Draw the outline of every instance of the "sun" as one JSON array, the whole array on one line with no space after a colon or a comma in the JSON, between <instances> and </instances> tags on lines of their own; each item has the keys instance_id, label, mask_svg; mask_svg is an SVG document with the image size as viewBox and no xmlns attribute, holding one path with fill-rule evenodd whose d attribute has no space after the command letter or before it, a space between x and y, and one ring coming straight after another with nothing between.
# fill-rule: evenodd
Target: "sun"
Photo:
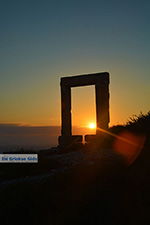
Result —
<instances>
[{"instance_id":1,"label":"sun","mask_svg":"<svg viewBox=\"0 0 150 225\"><path fill-rule=\"evenodd\" d=\"M96 128L96 124L94 123L89 123L88 126L88 128L93 129L95 129Z\"/></svg>"}]
</instances>

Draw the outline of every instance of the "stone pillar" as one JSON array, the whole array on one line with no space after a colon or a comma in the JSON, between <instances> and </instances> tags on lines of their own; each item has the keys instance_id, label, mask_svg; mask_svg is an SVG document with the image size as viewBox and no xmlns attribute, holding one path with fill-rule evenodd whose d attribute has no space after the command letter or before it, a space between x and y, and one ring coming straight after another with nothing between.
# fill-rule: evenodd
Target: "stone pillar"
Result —
<instances>
[{"instance_id":1,"label":"stone pillar","mask_svg":"<svg viewBox=\"0 0 150 225\"><path fill-rule=\"evenodd\" d=\"M96 118L97 128L101 128L106 130L107 128L108 130L109 118L109 81L101 84L100 83L95 85L96 104ZM98 129L96 130L96 134L100 134L98 133L102 132Z\"/></svg>"},{"instance_id":2,"label":"stone pillar","mask_svg":"<svg viewBox=\"0 0 150 225\"><path fill-rule=\"evenodd\" d=\"M61 110L62 124L61 135L64 136L70 136L72 135L71 128L71 88L69 86L65 85L64 86L61 82Z\"/></svg>"}]
</instances>

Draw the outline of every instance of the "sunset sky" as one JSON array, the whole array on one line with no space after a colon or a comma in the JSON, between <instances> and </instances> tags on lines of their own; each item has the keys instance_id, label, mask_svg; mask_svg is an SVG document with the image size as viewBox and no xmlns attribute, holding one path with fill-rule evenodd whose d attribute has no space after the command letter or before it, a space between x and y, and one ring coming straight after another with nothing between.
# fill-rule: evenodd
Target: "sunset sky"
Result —
<instances>
[{"instance_id":1,"label":"sunset sky","mask_svg":"<svg viewBox=\"0 0 150 225\"><path fill-rule=\"evenodd\" d=\"M105 71L110 73L110 113L111 125L122 123L126 122L128 118L134 114L145 113L149 110L150 86L150 0L137 1L127 0L126 1L90 0L92 1L72 0L27 1L6 1L2 0L0 4L0 105L0 123L33 125L44 126L59 126L61 122L60 119L60 77L81 74L85 74ZM72 100L73 126L85 126L91 122L95 122L95 99L94 87L72 88Z\"/></svg>"}]
</instances>

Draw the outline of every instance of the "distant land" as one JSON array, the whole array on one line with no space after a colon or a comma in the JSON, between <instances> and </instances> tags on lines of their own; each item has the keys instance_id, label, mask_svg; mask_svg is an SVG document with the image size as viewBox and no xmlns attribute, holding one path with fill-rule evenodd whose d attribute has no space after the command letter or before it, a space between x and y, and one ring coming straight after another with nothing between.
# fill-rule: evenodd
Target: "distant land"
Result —
<instances>
[{"instance_id":1,"label":"distant land","mask_svg":"<svg viewBox=\"0 0 150 225\"><path fill-rule=\"evenodd\" d=\"M61 130L60 126L24 126L17 124L0 124L0 152L15 151L21 149L21 148L29 150L29 149L36 150L44 149L57 146L58 144L57 140L61 132ZM87 128L73 127L73 134L80 134L82 135L87 134L91 134L95 132L94 130L89 130L89 128Z\"/></svg>"}]
</instances>

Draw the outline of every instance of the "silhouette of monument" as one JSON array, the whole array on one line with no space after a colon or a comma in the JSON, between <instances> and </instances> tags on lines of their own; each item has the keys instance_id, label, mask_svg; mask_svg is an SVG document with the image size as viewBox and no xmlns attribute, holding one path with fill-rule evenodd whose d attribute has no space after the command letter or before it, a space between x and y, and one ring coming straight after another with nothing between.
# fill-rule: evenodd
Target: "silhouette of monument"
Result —
<instances>
[{"instance_id":1,"label":"silhouette of monument","mask_svg":"<svg viewBox=\"0 0 150 225\"><path fill-rule=\"evenodd\" d=\"M100 132L99 128L106 129L104 130L108 129L109 119L109 73L105 72L100 73L88 74L68 77L63 77L62 76L60 86L61 84L61 136L59 136L58 141L60 146L65 146L70 145L74 143L82 143L82 135L72 135L71 111L71 88L74 87L84 86L95 85L96 107L96 135L97 137L100 133Z\"/></svg>"}]
</instances>

